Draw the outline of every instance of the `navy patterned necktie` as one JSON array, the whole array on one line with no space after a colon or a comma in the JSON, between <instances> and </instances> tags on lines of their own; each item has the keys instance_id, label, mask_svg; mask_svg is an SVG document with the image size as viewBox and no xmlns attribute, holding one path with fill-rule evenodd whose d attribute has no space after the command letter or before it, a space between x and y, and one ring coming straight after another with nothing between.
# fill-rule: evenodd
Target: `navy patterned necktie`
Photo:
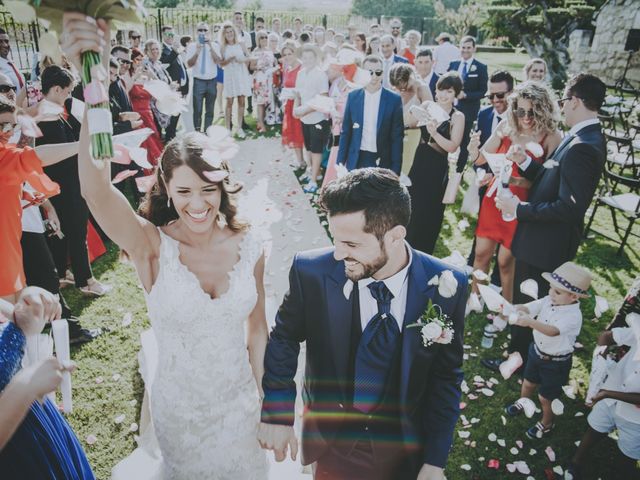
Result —
<instances>
[{"instance_id":1,"label":"navy patterned necktie","mask_svg":"<svg viewBox=\"0 0 640 480\"><path fill-rule=\"evenodd\" d=\"M370 412L379 402L391 366L392 360L400 338L400 331L395 318L391 315L390 308L393 295L381 280L367 285L378 306L378 313L369 321L364 330L358 346L355 361L354 396L353 404L356 409L365 413Z\"/></svg>"}]
</instances>

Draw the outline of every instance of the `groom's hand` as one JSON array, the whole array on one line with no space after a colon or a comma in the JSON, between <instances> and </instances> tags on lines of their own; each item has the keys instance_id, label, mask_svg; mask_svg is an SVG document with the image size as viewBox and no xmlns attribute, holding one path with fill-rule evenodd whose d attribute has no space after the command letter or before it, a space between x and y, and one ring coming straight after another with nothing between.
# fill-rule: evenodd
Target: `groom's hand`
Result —
<instances>
[{"instance_id":1,"label":"groom's hand","mask_svg":"<svg viewBox=\"0 0 640 480\"><path fill-rule=\"evenodd\" d=\"M442 468L427 464L423 464L423 465L418 474L417 480L447 480L444 474L444 470Z\"/></svg>"},{"instance_id":2,"label":"groom's hand","mask_svg":"<svg viewBox=\"0 0 640 480\"><path fill-rule=\"evenodd\" d=\"M290 447L291 459L295 462L298 451L298 443L292 426L262 423L262 421L259 426L258 435L258 439L260 446L264 449L273 450L276 462L282 462L286 457L288 448Z\"/></svg>"}]
</instances>

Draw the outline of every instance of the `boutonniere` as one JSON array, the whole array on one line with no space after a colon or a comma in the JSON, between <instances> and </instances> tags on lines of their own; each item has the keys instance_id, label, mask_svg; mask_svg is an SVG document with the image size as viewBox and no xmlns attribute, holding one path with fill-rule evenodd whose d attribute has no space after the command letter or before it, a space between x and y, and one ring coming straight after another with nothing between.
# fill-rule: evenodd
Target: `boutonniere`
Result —
<instances>
[{"instance_id":1,"label":"boutonniere","mask_svg":"<svg viewBox=\"0 0 640 480\"><path fill-rule=\"evenodd\" d=\"M472 72L476 71L477 70L477 66L474 64L472 64L469 71Z\"/></svg>"},{"instance_id":2,"label":"boutonniere","mask_svg":"<svg viewBox=\"0 0 640 480\"><path fill-rule=\"evenodd\" d=\"M422 338L422 342L425 347L428 347L435 343L448 344L452 341L454 334L453 323L446 314L443 313L441 308L438 304L434 304L430 298L425 311L416 323L407 325L407 328L419 328Z\"/></svg>"},{"instance_id":3,"label":"boutonniere","mask_svg":"<svg viewBox=\"0 0 640 480\"><path fill-rule=\"evenodd\" d=\"M360 128L360 125L357 123L353 123L353 128L356 129Z\"/></svg>"}]
</instances>

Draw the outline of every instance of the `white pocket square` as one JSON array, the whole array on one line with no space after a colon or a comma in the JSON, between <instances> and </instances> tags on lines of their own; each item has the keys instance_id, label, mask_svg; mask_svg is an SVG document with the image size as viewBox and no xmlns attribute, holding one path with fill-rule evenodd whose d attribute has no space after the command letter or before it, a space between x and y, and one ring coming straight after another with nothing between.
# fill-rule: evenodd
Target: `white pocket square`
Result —
<instances>
[{"instance_id":1,"label":"white pocket square","mask_svg":"<svg viewBox=\"0 0 640 480\"><path fill-rule=\"evenodd\" d=\"M353 128L356 129L360 128L360 125L357 123L353 123Z\"/></svg>"}]
</instances>

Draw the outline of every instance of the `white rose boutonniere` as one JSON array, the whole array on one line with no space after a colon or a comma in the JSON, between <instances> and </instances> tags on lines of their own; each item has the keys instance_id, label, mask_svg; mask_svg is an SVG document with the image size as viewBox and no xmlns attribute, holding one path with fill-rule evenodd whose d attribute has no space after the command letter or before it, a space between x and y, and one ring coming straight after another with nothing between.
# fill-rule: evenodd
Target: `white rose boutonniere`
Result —
<instances>
[{"instance_id":1,"label":"white rose boutonniere","mask_svg":"<svg viewBox=\"0 0 640 480\"><path fill-rule=\"evenodd\" d=\"M353 124L353 129L359 129L360 127L360 125L356 122L354 123Z\"/></svg>"},{"instance_id":2,"label":"white rose boutonniere","mask_svg":"<svg viewBox=\"0 0 640 480\"><path fill-rule=\"evenodd\" d=\"M477 70L477 66L474 64L472 64L469 71L471 72L475 72Z\"/></svg>"},{"instance_id":3,"label":"white rose boutonniere","mask_svg":"<svg viewBox=\"0 0 640 480\"><path fill-rule=\"evenodd\" d=\"M452 271L450 270L445 270L439 275L441 276L436 275L429 280L428 285L437 285L439 294L445 298L450 298L454 296L457 290L458 283Z\"/></svg>"},{"instance_id":4,"label":"white rose boutonniere","mask_svg":"<svg viewBox=\"0 0 640 480\"><path fill-rule=\"evenodd\" d=\"M407 328L420 328L420 333L422 337L422 342L425 347L428 347L435 343L448 344L452 342L454 334L453 324L447 315L443 313L439 305L434 305L430 299L427 308L421 317L416 323L408 325Z\"/></svg>"}]
</instances>

